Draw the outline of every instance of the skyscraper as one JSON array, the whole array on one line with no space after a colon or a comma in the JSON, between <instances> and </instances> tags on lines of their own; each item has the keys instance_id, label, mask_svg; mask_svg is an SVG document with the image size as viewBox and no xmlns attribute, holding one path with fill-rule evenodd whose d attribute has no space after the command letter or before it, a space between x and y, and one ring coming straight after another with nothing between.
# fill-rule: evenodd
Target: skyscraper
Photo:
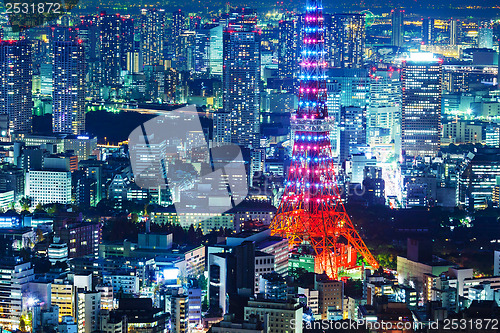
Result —
<instances>
[{"instance_id":1,"label":"skyscraper","mask_svg":"<svg viewBox=\"0 0 500 333\"><path fill-rule=\"evenodd\" d=\"M459 21L455 19L451 19L449 23L449 35L450 33L449 39L450 45L455 46L453 45L458 45L460 41L460 35L461 25L460 21Z\"/></svg>"},{"instance_id":2,"label":"skyscraper","mask_svg":"<svg viewBox=\"0 0 500 333\"><path fill-rule=\"evenodd\" d=\"M427 45L433 43L435 38L434 21L434 19L430 18L424 18L422 21L422 42Z\"/></svg>"},{"instance_id":3,"label":"skyscraper","mask_svg":"<svg viewBox=\"0 0 500 333\"><path fill-rule=\"evenodd\" d=\"M341 107L340 118L339 157L341 163L347 160L352 154L359 153L359 148L366 145L366 109L364 108L351 106L349 107Z\"/></svg>"},{"instance_id":4,"label":"skyscraper","mask_svg":"<svg viewBox=\"0 0 500 333\"><path fill-rule=\"evenodd\" d=\"M400 123L402 103L401 98L401 88L400 73L390 68L386 70L376 70L370 77L370 85L368 112L367 119L368 137L371 143L387 143L394 142L400 144Z\"/></svg>"},{"instance_id":5,"label":"skyscraper","mask_svg":"<svg viewBox=\"0 0 500 333\"><path fill-rule=\"evenodd\" d=\"M292 78L296 71L298 62L297 59L297 48L298 38L295 20L285 20L279 22L279 33L278 56L278 72L280 78Z\"/></svg>"},{"instance_id":6,"label":"skyscraper","mask_svg":"<svg viewBox=\"0 0 500 333\"><path fill-rule=\"evenodd\" d=\"M485 25L485 26L479 28L478 39L478 47L481 48L485 48L492 49L493 47L493 30L489 25Z\"/></svg>"},{"instance_id":7,"label":"skyscraper","mask_svg":"<svg viewBox=\"0 0 500 333\"><path fill-rule=\"evenodd\" d=\"M81 134L85 132L85 55L83 46L81 41L79 42L54 42L54 49L53 72L53 110L52 125L54 133L60 133Z\"/></svg>"},{"instance_id":8,"label":"skyscraper","mask_svg":"<svg viewBox=\"0 0 500 333\"><path fill-rule=\"evenodd\" d=\"M345 68L343 69L336 68L327 70L329 79L337 81L340 85L341 93L341 106L353 106L366 107L368 99L369 86L370 80L368 70L364 68L356 69L351 69Z\"/></svg>"},{"instance_id":9,"label":"skyscraper","mask_svg":"<svg viewBox=\"0 0 500 333\"><path fill-rule=\"evenodd\" d=\"M341 136L344 135L343 129L352 128L348 124L347 128L345 122L350 123L349 119L359 119L366 127L366 110L368 102L369 85L370 79L368 75L368 71L364 68L333 68L328 70L328 75L329 82L327 86L329 96L328 102L334 103L328 106L333 108L328 110L329 115L336 125L332 129L330 134L332 145L335 154L340 153ZM364 138L356 139L360 145L366 142L366 135ZM348 108L344 115L347 119L342 120L342 108ZM344 160L349 157L345 150L343 150L344 155L340 160ZM366 130L357 132L362 135L366 134ZM358 115L354 115L357 111ZM344 125L340 124L344 121Z\"/></svg>"},{"instance_id":10,"label":"skyscraper","mask_svg":"<svg viewBox=\"0 0 500 333\"><path fill-rule=\"evenodd\" d=\"M214 139L213 146L222 146L231 142L231 122L230 113L226 112L223 110L219 110L214 113L213 128L213 133Z\"/></svg>"},{"instance_id":11,"label":"skyscraper","mask_svg":"<svg viewBox=\"0 0 500 333\"><path fill-rule=\"evenodd\" d=\"M223 71L223 27L221 23L219 25L210 29L210 48L209 52L210 64L210 75L215 76L222 77Z\"/></svg>"},{"instance_id":12,"label":"skyscraper","mask_svg":"<svg viewBox=\"0 0 500 333\"><path fill-rule=\"evenodd\" d=\"M210 29L216 26L215 24L208 24L199 28L195 31L195 35L194 54L193 53L194 61L194 69L195 73L204 74L209 72L210 66Z\"/></svg>"},{"instance_id":13,"label":"skyscraper","mask_svg":"<svg viewBox=\"0 0 500 333\"><path fill-rule=\"evenodd\" d=\"M134 19L130 18L123 17L121 23L121 27L120 31L121 35L120 43L121 43L120 47L121 57L121 68L124 69L127 67L127 54L134 51Z\"/></svg>"},{"instance_id":14,"label":"skyscraper","mask_svg":"<svg viewBox=\"0 0 500 333\"><path fill-rule=\"evenodd\" d=\"M403 91L402 124L402 148L405 154L409 156L435 156L439 150L440 146L441 102L441 89L442 65L440 59L436 59L432 53L422 53L418 54L412 54L410 58L403 62L402 67L402 87Z\"/></svg>"},{"instance_id":15,"label":"skyscraper","mask_svg":"<svg viewBox=\"0 0 500 333\"><path fill-rule=\"evenodd\" d=\"M99 21L100 17L90 15L81 18L81 23L78 27L78 40L82 40L82 44L85 52L86 72L86 93L88 97L96 98L100 98L102 82L103 67L101 63L100 48L100 34Z\"/></svg>"},{"instance_id":16,"label":"skyscraper","mask_svg":"<svg viewBox=\"0 0 500 333\"><path fill-rule=\"evenodd\" d=\"M224 92L223 107L225 111L230 113L231 123L231 141L243 146L256 148L258 144L259 120L260 102L260 36L254 27L243 25L229 25L224 32L223 41L224 45L223 54L223 86Z\"/></svg>"},{"instance_id":17,"label":"skyscraper","mask_svg":"<svg viewBox=\"0 0 500 333\"><path fill-rule=\"evenodd\" d=\"M179 9L178 11L174 11L172 15L172 23L171 36L175 38L179 36L186 28L186 18L184 13Z\"/></svg>"},{"instance_id":18,"label":"skyscraper","mask_svg":"<svg viewBox=\"0 0 500 333\"><path fill-rule=\"evenodd\" d=\"M193 53L195 42L195 31L185 30L180 35L177 39L176 47L175 60L174 67L181 71L191 71L193 68Z\"/></svg>"},{"instance_id":19,"label":"skyscraper","mask_svg":"<svg viewBox=\"0 0 500 333\"><path fill-rule=\"evenodd\" d=\"M143 54L143 59L144 65L159 65L163 64L163 46L165 27L165 14L164 10L150 9L142 9L141 12L142 16L141 21L141 47Z\"/></svg>"},{"instance_id":20,"label":"skyscraper","mask_svg":"<svg viewBox=\"0 0 500 333\"><path fill-rule=\"evenodd\" d=\"M499 90L500 88L500 52L498 52L497 63L498 64L497 69L498 67L497 72L497 83Z\"/></svg>"},{"instance_id":21,"label":"skyscraper","mask_svg":"<svg viewBox=\"0 0 500 333\"><path fill-rule=\"evenodd\" d=\"M99 56L99 30L98 26L97 17L93 16L86 16L81 19L81 24L77 28L78 35L78 39L82 40L84 45L85 53L85 57L87 62L98 60Z\"/></svg>"},{"instance_id":22,"label":"skyscraper","mask_svg":"<svg viewBox=\"0 0 500 333\"><path fill-rule=\"evenodd\" d=\"M120 84L121 56L120 48L121 44L121 19L119 15L109 15L104 12L100 13L100 30L101 54L102 64L104 68L103 72L103 84L112 87Z\"/></svg>"},{"instance_id":23,"label":"skyscraper","mask_svg":"<svg viewBox=\"0 0 500 333\"><path fill-rule=\"evenodd\" d=\"M399 47L403 46L404 40L404 15L405 11L402 9L393 9L391 12L392 37L391 40L391 44Z\"/></svg>"},{"instance_id":24,"label":"skyscraper","mask_svg":"<svg viewBox=\"0 0 500 333\"><path fill-rule=\"evenodd\" d=\"M352 13L344 13L342 14L335 14L331 16L331 22L327 25L328 33L328 39L327 44L329 50L330 62L333 67L350 68L361 68L363 65L363 56L365 40L365 19L364 14Z\"/></svg>"},{"instance_id":25,"label":"skyscraper","mask_svg":"<svg viewBox=\"0 0 500 333\"><path fill-rule=\"evenodd\" d=\"M33 74L30 43L26 40L14 41L10 40L8 41L0 41L0 113L7 114L8 116L10 130L16 132L31 132L32 128L32 111L33 107L32 94L32 74Z\"/></svg>"},{"instance_id":26,"label":"skyscraper","mask_svg":"<svg viewBox=\"0 0 500 333\"><path fill-rule=\"evenodd\" d=\"M195 32L194 52L193 56L194 60L193 66L196 73L210 73L211 77L215 75L221 77L222 75L223 42L223 25L218 23L214 22L205 24L198 28Z\"/></svg>"},{"instance_id":27,"label":"skyscraper","mask_svg":"<svg viewBox=\"0 0 500 333\"><path fill-rule=\"evenodd\" d=\"M179 9L178 11L174 11L172 15L172 22L170 40L171 46L173 51L174 59L176 60L181 57L182 51L182 34L186 29L186 18L184 13Z\"/></svg>"}]
</instances>

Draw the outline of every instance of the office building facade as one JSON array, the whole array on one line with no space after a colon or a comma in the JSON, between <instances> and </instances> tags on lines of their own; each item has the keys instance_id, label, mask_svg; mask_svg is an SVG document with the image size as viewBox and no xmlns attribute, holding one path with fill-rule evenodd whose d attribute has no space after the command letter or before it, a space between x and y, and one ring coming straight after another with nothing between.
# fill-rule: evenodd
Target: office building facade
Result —
<instances>
[{"instance_id":1,"label":"office building facade","mask_svg":"<svg viewBox=\"0 0 500 333\"><path fill-rule=\"evenodd\" d=\"M9 129L13 132L22 132L29 133L32 129L32 111L33 107L32 94L32 79L33 71L32 67L31 46L27 40L20 40L16 41L10 40L8 41L0 41L0 74L0 107L0 113L8 114Z\"/></svg>"},{"instance_id":2,"label":"office building facade","mask_svg":"<svg viewBox=\"0 0 500 333\"><path fill-rule=\"evenodd\" d=\"M65 133L78 135L85 132L85 58L84 49L82 43L76 42L55 42L54 47L53 78L53 110L52 125L54 133Z\"/></svg>"},{"instance_id":3,"label":"office building facade","mask_svg":"<svg viewBox=\"0 0 500 333\"><path fill-rule=\"evenodd\" d=\"M364 14L352 13L345 13L341 14L335 14L330 17L328 15L326 19L331 18L331 23L327 25L327 33L326 35L328 47L328 53L330 57L331 66L343 68L361 68L363 65L363 57L365 41L365 18Z\"/></svg>"},{"instance_id":4,"label":"office building facade","mask_svg":"<svg viewBox=\"0 0 500 333\"><path fill-rule=\"evenodd\" d=\"M441 60L434 58L432 54L419 54L402 63L402 86L403 92L402 115L402 148L405 154L409 156L435 156L439 150L440 144L441 110L441 92L442 70Z\"/></svg>"},{"instance_id":5,"label":"office building facade","mask_svg":"<svg viewBox=\"0 0 500 333\"><path fill-rule=\"evenodd\" d=\"M243 25L233 25L224 30L224 54L223 59L224 67L223 82L224 96L223 107L226 112L230 113L231 123L231 142L247 147L252 147L257 148L258 144L260 101L260 36L254 27L250 27Z\"/></svg>"},{"instance_id":6,"label":"office building facade","mask_svg":"<svg viewBox=\"0 0 500 333\"><path fill-rule=\"evenodd\" d=\"M160 9L141 9L141 42L142 58L144 65L159 65L163 64L163 51L164 45L163 45L165 34L165 11Z\"/></svg>"},{"instance_id":7,"label":"office building facade","mask_svg":"<svg viewBox=\"0 0 500 333\"><path fill-rule=\"evenodd\" d=\"M405 12L403 9L397 8L399 9L393 9L391 12L391 20L392 30L391 41L392 45L400 47L402 47L404 42L404 20Z\"/></svg>"},{"instance_id":8,"label":"office building facade","mask_svg":"<svg viewBox=\"0 0 500 333\"><path fill-rule=\"evenodd\" d=\"M43 205L53 203L70 204L72 199L71 194L71 173L66 171L49 171L45 170L41 171L31 170L26 175L26 187L25 194L31 198L34 205L39 203Z\"/></svg>"}]
</instances>

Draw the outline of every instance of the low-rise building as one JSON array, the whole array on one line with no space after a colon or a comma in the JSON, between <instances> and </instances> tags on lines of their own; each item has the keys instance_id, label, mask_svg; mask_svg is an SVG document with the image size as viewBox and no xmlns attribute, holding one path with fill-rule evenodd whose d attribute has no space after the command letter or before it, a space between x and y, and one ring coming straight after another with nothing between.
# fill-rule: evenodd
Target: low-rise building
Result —
<instances>
[{"instance_id":1,"label":"low-rise building","mask_svg":"<svg viewBox=\"0 0 500 333\"><path fill-rule=\"evenodd\" d=\"M288 333L292 332L297 333L301 333L303 329L302 324L303 309L299 302L293 299L291 300L250 300L244 310L244 320L249 321L255 316L259 321L263 322L268 332L281 333Z\"/></svg>"}]
</instances>

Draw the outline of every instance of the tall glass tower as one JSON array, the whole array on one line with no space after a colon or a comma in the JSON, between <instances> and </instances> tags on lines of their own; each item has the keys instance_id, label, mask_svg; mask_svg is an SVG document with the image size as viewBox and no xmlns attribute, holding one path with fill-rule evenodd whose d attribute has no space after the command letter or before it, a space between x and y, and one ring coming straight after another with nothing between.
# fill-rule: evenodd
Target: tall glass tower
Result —
<instances>
[{"instance_id":1,"label":"tall glass tower","mask_svg":"<svg viewBox=\"0 0 500 333\"><path fill-rule=\"evenodd\" d=\"M342 13L331 15L331 21L328 25L329 56L331 57L331 64L333 67L348 68L363 68L363 57L365 41L365 15L357 13Z\"/></svg>"},{"instance_id":2,"label":"tall glass tower","mask_svg":"<svg viewBox=\"0 0 500 333\"><path fill-rule=\"evenodd\" d=\"M403 46L404 38L404 15L405 11L402 9L395 9L391 11L392 36L391 41L392 45L400 47Z\"/></svg>"},{"instance_id":3,"label":"tall glass tower","mask_svg":"<svg viewBox=\"0 0 500 333\"><path fill-rule=\"evenodd\" d=\"M53 131L55 133L81 134L85 132L85 55L81 40L77 42L54 42L53 79L53 115L52 119Z\"/></svg>"},{"instance_id":4,"label":"tall glass tower","mask_svg":"<svg viewBox=\"0 0 500 333\"><path fill-rule=\"evenodd\" d=\"M121 56L120 45L121 47L121 19L119 14L113 15L102 12L100 15L100 34L102 67L104 67L103 74L103 83L108 86L114 87L120 84Z\"/></svg>"},{"instance_id":5,"label":"tall glass tower","mask_svg":"<svg viewBox=\"0 0 500 333\"><path fill-rule=\"evenodd\" d=\"M144 65L158 65L163 64L163 48L165 25L165 11L156 9L141 9L141 46Z\"/></svg>"},{"instance_id":6,"label":"tall glass tower","mask_svg":"<svg viewBox=\"0 0 500 333\"><path fill-rule=\"evenodd\" d=\"M248 24L237 24L231 24L224 30L223 41L223 83L224 95L223 106L224 110L230 114L231 124L231 142L246 147L258 148L258 144L260 100L260 34L256 29L254 25Z\"/></svg>"},{"instance_id":7,"label":"tall glass tower","mask_svg":"<svg viewBox=\"0 0 500 333\"><path fill-rule=\"evenodd\" d=\"M421 54L413 54L410 58L403 62L402 69L402 88L403 92L402 111L402 149L404 154L408 156L435 156L440 149L441 101L442 63L441 59L436 59L432 53L423 53Z\"/></svg>"},{"instance_id":8,"label":"tall glass tower","mask_svg":"<svg viewBox=\"0 0 500 333\"><path fill-rule=\"evenodd\" d=\"M32 77L33 71L32 67L31 46L27 40L20 40L16 41L10 40L8 41L0 41L0 81L0 113L8 114L9 127L11 132L31 132L32 128L32 111L33 107L32 94Z\"/></svg>"},{"instance_id":9,"label":"tall glass tower","mask_svg":"<svg viewBox=\"0 0 500 333\"><path fill-rule=\"evenodd\" d=\"M297 38L298 40L296 25L296 20L284 20L279 22L279 34L278 57L278 72L280 78L293 78L296 72L297 68Z\"/></svg>"}]
</instances>

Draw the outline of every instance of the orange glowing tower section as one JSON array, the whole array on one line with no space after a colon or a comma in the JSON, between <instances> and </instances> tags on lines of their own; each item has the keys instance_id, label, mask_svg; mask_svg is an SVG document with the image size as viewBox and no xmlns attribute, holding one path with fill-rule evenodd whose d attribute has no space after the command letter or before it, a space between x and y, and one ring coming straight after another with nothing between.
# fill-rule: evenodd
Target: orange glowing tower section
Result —
<instances>
[{"instance_id":1,"label":"orange glowing tower section","mask_svg":"<svg viewBox=\"0 0 500 333\"><path fill-rule=\"evenodd\" d=\"M293 147L292 160L281 203L271 226L273 233L289 239L290 247L307 244L313 248L316 256L315 271L319 273L326 272L331 278L337 278L339 268L343 267L347 268L355 263L356 253L361 254L372 267L378 268L378 264L355 229L343 206L335 178L335 171L329 132L330 124L326 105L327 95L326 87L324 35L322 4L322 0L308 0L302 30L303 45L300 58L300 73L299 106L292 118Z\"/></svg>"}]
</instances>

